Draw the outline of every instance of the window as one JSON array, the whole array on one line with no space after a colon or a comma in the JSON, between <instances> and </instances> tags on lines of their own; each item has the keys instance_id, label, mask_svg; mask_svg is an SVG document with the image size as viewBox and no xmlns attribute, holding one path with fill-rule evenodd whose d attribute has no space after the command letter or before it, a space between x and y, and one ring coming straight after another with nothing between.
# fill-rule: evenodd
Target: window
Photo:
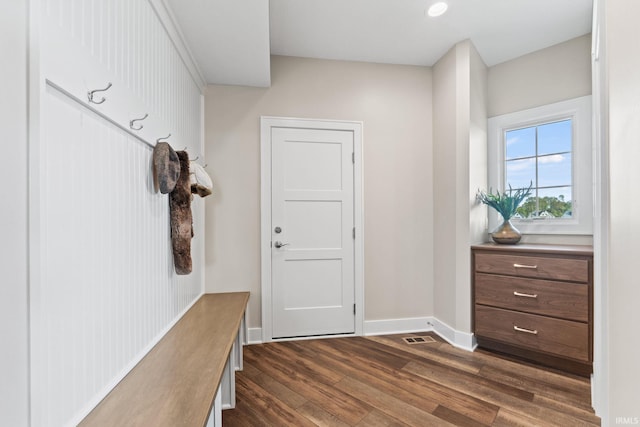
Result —
<instances>
[{"instance_id":1,"label":"window","mask_svg":"<svg viewBox=\"0 0 640 427\"><path fill-rule=\"evenodd\" d=\"M518 209L516 217L520 219L532 219L571 218L572 214L572 134L573 120L569 118L561 120L505 131L505 177L504 188L511 188L515 189L532 187L532 194Z\"/></svg>"},{"instance_id":2,"label":"window","mask_svg":"<svg viewBox=\"0 0 640 427\"><path fill-rule=\"evenodd\" d=\"M532 194L519 207L513 222L524 234L592 234L591 159L591 97L587 96L541 107L489 118L489 186L500 190L532 187ZM490 230L498 226L499 216L490 212Z\"/></svg>"}]
</instances>

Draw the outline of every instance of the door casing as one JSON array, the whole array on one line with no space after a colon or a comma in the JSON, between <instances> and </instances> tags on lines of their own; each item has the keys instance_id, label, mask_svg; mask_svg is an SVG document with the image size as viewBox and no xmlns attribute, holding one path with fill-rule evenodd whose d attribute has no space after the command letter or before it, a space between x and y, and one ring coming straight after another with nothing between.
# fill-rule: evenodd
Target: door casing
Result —
<instances>
[{"instance_id":1,"label":"door casing","mask_svg":"<svg viewBox=\"0 0 640 427\"><path fill-rule=\"evenodd\" d=\"M363 123L356 121L346 121L290 118L261 116L261 297L262 319L262 342L277 341L272 338L272 297L271 240L271 129L276 128L317 129L352 131L354 136L354 224L355 228L354 257L354 281L356 310L355 317L355 334L346 334L346 336L359 336L363 334L364 315L364 246L363 195L362 134ZM310 338L320 338L318 335ZM330 335L333 337L341 335Z\"/></svg>"}]
</instances>

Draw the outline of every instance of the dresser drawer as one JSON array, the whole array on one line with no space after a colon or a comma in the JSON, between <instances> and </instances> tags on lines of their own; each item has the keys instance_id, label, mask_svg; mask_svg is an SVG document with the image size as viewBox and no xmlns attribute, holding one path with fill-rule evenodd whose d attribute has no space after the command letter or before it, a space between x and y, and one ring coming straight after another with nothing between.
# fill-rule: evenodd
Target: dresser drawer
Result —
<instances>
[{"instance_id":1,"label":"dresser drawer","mask_svg":"<svg viewBox=\"0 0 640 427\"><path fill-rule=\"evenodd\" d=\"M582 361L589 361L590 357L589 342L589 329L588 324L545 317L538 315L523 313L480 305L475 305L475 332L480 337L485 337L526 348L551 354L570 358Z\"/></svg>"},{"instance_id":2,"label":"dresser drawer","mask_svg":"<svg viewBox=\"0 0 640 427\"><path fill-rule=\"evenodd\" d=\"M507 255L490 253L477 253L475 256L475 271L486 273L518 276L571 281L584 283L588 283L589 279L589 263L587 259L571 258L559 258L535 256Z\"/></svg>"},{"instance_id":3,"label":"dresser drawer","mask_svg":"<svg viewBox=\"0 0 640 427\"><path fill-rule=\"evenodd\" d=\"M476 273L475 278L475 299L476 303L532 313L585 322L589 322L588 286L583 284L564 282L557 282L535 279Z\"/></svg>"}]
</instances>

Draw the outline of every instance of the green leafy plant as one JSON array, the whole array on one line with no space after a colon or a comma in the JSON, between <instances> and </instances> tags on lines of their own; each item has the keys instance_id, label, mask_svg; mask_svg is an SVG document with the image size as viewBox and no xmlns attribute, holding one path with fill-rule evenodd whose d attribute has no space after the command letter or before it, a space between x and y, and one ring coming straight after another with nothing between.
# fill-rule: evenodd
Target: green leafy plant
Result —
<instances>
[{"instance_id":1,"label":"green leafy plant","mask_svg":"<svg viewBox=\"0 0 640 427\"><path fill-rule=\"evenodd\" d=\"M503 218L506 221L512 218L515 214L519 206L527 197L531 195L532 182L529 187L525 189L521 189L513 190L509 184L509 190L505 190L502 194L498 190L494 195L489 188L489 192L478 190L477 196L477 200L486 205L491 207L497 211Z\"/></svg>"}]
</instances>

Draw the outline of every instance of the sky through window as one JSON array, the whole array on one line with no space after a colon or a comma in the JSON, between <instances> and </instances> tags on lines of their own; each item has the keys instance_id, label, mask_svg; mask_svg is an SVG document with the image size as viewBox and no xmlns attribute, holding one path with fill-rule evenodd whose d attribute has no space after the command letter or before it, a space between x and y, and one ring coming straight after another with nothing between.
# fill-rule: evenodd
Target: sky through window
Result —
<instances>
[{"instance_id":1,"label":"sky through window","mask_svg":"<svg viewBox=\"0 0 640 427\"><path fill-rule=\"evenodd\" d=\"M524 218L553 217L571 217L572 211L572 153L573 131L571 118L507 131L505 133L505 189L510 186L514 189L527 188L533 183L532 194L530 198L524 201L519 210L520 216Z\"/></svg>"}]
</instances>

